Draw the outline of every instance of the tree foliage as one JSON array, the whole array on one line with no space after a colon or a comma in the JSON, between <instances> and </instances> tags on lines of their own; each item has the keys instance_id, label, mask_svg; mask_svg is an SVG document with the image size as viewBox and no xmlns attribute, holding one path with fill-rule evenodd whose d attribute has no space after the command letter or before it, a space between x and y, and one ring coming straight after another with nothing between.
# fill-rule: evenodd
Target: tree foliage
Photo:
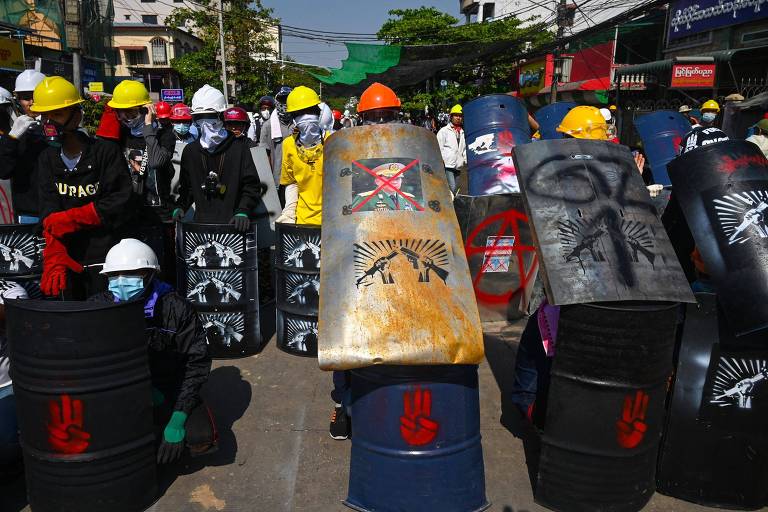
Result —
<instances>
[{"instance_id":1,"label":"tree foliage","mask_svg":"<svg viewBox=\"0 0 768 512\"><path fill-rule=\"evenodd\" d=\"M512 72L517 56L529 48L538 46L552 40L553 34L550 27L538 22L522 28L521 21L514 17L508 17L497 21L456 25L457 19L432 7L421 7L412 9L397 9L389 11L390 17L378 31L377 36L389 44L410 45L443 44L466 42L490 42L506 41L510 44L509 49L503 53L475 62L458 64L444 70L426 84L411 87L398 92L403 102L404 110L423 111L426 106L444 109L455 103L462 103L482 94L509 92L512 88ZM443 80L446 86L440 85Z\"/></svg>"}]
</instances>

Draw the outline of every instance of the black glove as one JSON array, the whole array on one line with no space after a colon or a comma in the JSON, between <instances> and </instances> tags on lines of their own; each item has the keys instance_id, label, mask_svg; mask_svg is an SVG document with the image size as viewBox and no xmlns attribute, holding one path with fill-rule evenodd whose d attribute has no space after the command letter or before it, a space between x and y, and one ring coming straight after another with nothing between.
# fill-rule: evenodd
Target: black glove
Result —
<instances>
[{"instance_id":1,"label":"black glove","mask_svg":"<svg viewBox=\"0 0 768 512\"><path fill-rule=\"evenodd\" d=\"M182 220L184 216L184 212L181 208L177 208L173 211L172 216L172 220L175 221L180 221Z\"/></svg>"},{"instance_id":2,"label":"black glove","mask_svg":"<svg viewBox=\"0 0 768 512\"><path fill-rule=\"evenodd\" d=\"M173 443L163 440L158 450L157 461L158 464L165 464L170 463L180 458L183 452L185 445L184 441Z\"/></svg>"},{"instance_id":3,"label":"black glove","mask_svg":"<svg viewBox=\"0 0 768 512\"><path fill-rule=\"evenodd\" d=\"M230 224L234 225L235 229L240 232L247 232L250 226L250 221L247 215L241 214L237 214L231 218Z\"/></svg>"}]
</instances>

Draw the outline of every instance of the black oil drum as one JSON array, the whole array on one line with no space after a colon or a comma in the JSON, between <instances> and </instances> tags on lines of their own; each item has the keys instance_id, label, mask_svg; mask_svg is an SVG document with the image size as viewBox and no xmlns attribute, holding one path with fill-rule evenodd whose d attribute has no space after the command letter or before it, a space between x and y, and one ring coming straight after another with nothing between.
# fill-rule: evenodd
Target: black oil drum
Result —
<instances>
[{"instance_id":1,"label":"black oil drum","mask_svg":"<svg viewBox=\"0 0 768 512\"><path fill-rule=\"evenodd\" d=\"M274 333L274 307L275 303L270 276L270 247L259 247L254 228L245 233L237 232L232 225L177 223L178 290L193 303L205 328L211 356L215 358L239 357L258 352Z\"/></svg>"},{"instance_id":2,"label":"black oil drum","mask_svg":"<svg viewBox=\"0 0 768 512\"><path fill-rule=\"evenodd\" d=\"M156 498L156 456L151 397L151 384L144 324L143 301L108 305L92 302L59 302L24 300L6 302L7 331L22 447L24 454L28 499L34 512L134 512L146 509Z\"/></svg>"},{"instance_id":3,"label":"black oil drum","mask_svg":"<svg viewBox=\"0 0 768 512\"><path fill-rule=\"evenodd\" d=\"M609 511L614 512L640 511L655 491L655 469L662 428L667 384L671 374L678 307L677 303L604 303L599 304L564 306L561 311L546 414L538 479L535 492L535 501L553 510L581 512Z\"/></svg>"},{"instance_id":4,"label":"black oil drum","mask_svg":"<svg viewBox=\"0 0 768 512\"><path fill-rule=\"evenodd\" d=\"M759 509L768 504L768 351L765 347L765 335L761 333L736 338L720 311L714 294L700 293L696 295L699 304L688 304L676 373L671 395L658 467L657 486L660 493L707 506L734 509Z\"/></svg>"},{"instance_id":5,"label":"black oil drum","mask_svg":"<svg viewBox=\"0 0 768 512\"><path fill-rule=\"evenodd\" d=\"M277 345L281 350L296 355L310 357L317 357L319 292L320 276L321 231L319 226L276 223L277 246L275 256L277 311Z\"/></svg>"}]
</instances>

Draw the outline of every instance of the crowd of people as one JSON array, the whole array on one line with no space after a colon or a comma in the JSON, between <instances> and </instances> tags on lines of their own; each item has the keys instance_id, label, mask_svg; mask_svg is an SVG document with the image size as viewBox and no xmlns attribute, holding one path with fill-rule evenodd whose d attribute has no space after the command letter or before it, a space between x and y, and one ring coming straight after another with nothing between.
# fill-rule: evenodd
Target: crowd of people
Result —
<instances>
[{"instance_id":1,"label":"crowd of people","mask_svg":"<svg viewBox=\"0 0 768 512\"><path fill-rule=\"evenodd\" d=\"M278 88L274 96L262 96L253 112L228 105L223 93L207 84L195 92L189 105L152 101L145 85L128 79L116 86L93 137L82 128L84 100L73 84L63 78L28 70L18 76L13 94L0 88L0 178L9 179L18 224L38 224L45 243L40 290L52 299L110 302L144 300L154 404L163 425L157 460L163 464L177 459L187 451L198 455L215 448L215 424L199 393L211 368L204 329L189 300L175 292L162 255L172 254L174 221L232 225L240 233L250 230L254 211L268 185L279 189L282 207L278 222L318 226L322 223L324 142L335 131L376 124L409 122L393 89L375 82L361 95L354 114L330 109L313 89L303 86ZM541 341L556 336L557 308L545 303L534 313L521 339L516 372L516 403L524 416L531 417L539 375L547 367ZM434 115L424 119L423 126L434 132L444 163L448 188L456 194L458 176L468 167L462 105L456 103L447 114L447 122L440 129ZM6 343L0 352L0 474L19 471L20 456ZM616 109L581 106L570 110L556 130L566 137L619 141L615 128ZM688 107L679 108L692 124L680 145L680 153L729 138L715 126L720 107L713 99L704 103L696 117ZM347 415L350 378L348 370L333 374L331 437L344 440L351 435L351 420ZM275 183L261 183L251 152L254 146L266 148ZM26 290L9 280L0 282L0 331L4 330L3 300L27 298ZM768 157L768 117L758 122L749 138ZM408 208L386 194L386 187L379 202L392 210ZM375 168L374 172L389 183L391 170ZM644 172L645 163L641 153L635 156L639 171ZM539 138L537 123L530 117L534 141Z\"/></svg>"}]
</instances>

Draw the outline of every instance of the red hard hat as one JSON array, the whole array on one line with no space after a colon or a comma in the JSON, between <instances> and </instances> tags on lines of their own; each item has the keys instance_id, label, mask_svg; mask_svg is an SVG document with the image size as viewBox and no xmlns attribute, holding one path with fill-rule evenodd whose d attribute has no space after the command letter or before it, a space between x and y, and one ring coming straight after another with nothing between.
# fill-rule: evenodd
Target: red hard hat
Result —
<instances>
[{"instance_id":1,"label":"red hard hat","mask_svg":"<svg viewBox=\"0 0 768 512\"><path fill-rule=\"evenodd\" d=\"M333 111L332 109L333 118L336 120L341 120L342 116L342 113L338 110L334 109Z\"/></svg>"},{"instance_id":2,"label":"red hard hat","mask_svg":"<svg viewBox=\"0 0 768 512\"><path fill-rule=\"evenodd\" d=\"M121 126L116 111L111 107L105 106L100 122L95 135L102 138L113 140L120 140Z\"/></svg>"},{"instance_id":3,"label":"red hard hat","mask_svg":"<svg viewBox=\"0 0 768 512\"><path fill-rule=\"evenodd\" d=\"M158 119L165 119L171 117L171 105L164 101L161 101L155 104L156 115Z\"/></svg>"},{"instance_id":4,"label":"red hard hat","mask_svg":"<svg viewBox=\"0 0 768 512\"><path fill-rule=\"evenodd\" d=\"M172 107L171 112L170 119L173 121L192 121L192 117L190 107L189 107L183 103L177 103Z\"/></svg>"},{"instance_id":5,"label":"red hard hat","mask_svg":"<svg viewBox=\"0 0 768 512\"><path fill-rule=\"evenodd\" d=\"M375 82L366 89L361 96L357 108L357 112L361 113L369 110L385 108L400 108L401 104L400 100L392 89L380 83Z\"/></svg>"},{"instance_id":6,"label":"red hard hat","mask_svg":"<svg viewBox=\"0 0 768 512\"><path fill-rule=\"evenodd\" d=\"M246 111L240 107L232 107L225 110L223 117L224 122L242 122L246 123L251 122L249 118Z\"/></svg>"}]
</instances>

